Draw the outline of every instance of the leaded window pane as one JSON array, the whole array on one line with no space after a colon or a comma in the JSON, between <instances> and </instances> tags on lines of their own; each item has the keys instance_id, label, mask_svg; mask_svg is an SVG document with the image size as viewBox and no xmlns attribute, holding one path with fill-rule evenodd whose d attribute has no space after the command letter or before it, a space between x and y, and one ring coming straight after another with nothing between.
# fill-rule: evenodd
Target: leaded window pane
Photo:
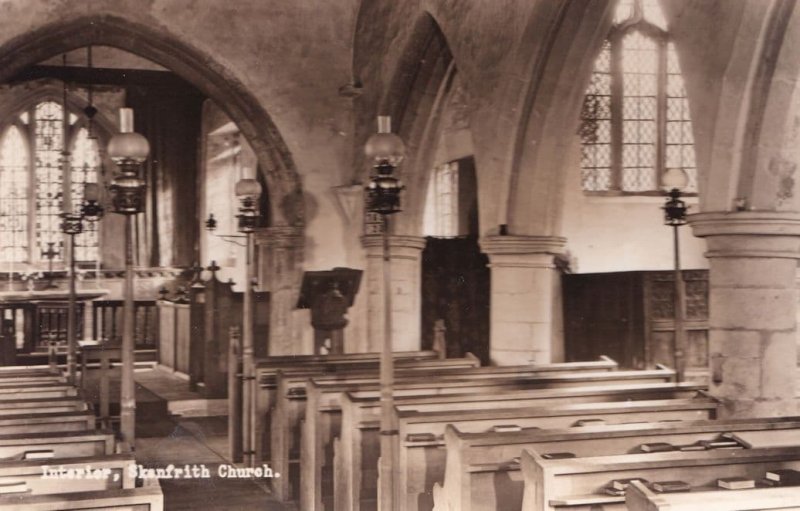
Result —
<instances>
[{"instance_id":1,"label":"leaded window pane","mask_svg":"<svg viewBox=\"0 0 800 511\"><path fill-rule=\"evenodd\" d=\"M694 140L688 101L683 78L681 74L677 55L673 43L668 43L667 48L667 83L666 136L667 167L682 167L690 178L686 192L697 192L697 175L694 146Z\"/></svg>"},{"instance_id":2,"label":"leaded window pane","mask_svg":"<svg viewBox=\"0 0 800 511\"><path fill-rule=\"evenodd\" d=\"M35 225L36 249L34 257L41 258L41 252L48 249L48 243L53 243L59 253L53 260L61 261L63 251L63 237L60 231L60 215L62 211L63 181L61 161L63 144L63 112L60 105L52 101L38 104L34 112L35 131L35 170L36 186L35 190L36 210Z\"/></svg>"},{"instance_id":3,"label":"leaded window pane","mask_svg":"<svg viewBox=\"0 0 800 511\"><path fill-rule=\"evenodd\" d=\"M0 261L6 262L13 261L23 261L27 259L28 236L28 214L29 166L28 147L19 129L12 125L6 132L0 143L0 197Z\"/></svg>"},{"instance_id":4,"label":"leaded window pane","mask_svg":"<svg viewBox=\"0 0 800 511\"><path fill-rule=\"evenodd\" d=\"M81 128L76 137L72 149L71 172L71 198L73 211L79 211L83 200L85 183L97 183L100 166L100 155L96 139L90 137L87 129ZM84 223L84 232L75 237L75 256L77 261L92 261L97 258L98 240L97 222L88 222Z\"/></svg>"},{"instance_id":5,"label":"leaded window pane","mask_svg":"<svg viewBox=\"0 0 800 511\"><path fill-rule=\"evenodd\" d=\"M650 36L650 31L667 30L666 20L656 0L618 0L615 14L613 36L605 42L597 58L582 108L579 134L582 142L581 161L583 190L588 191L606 191L618 186L625 192L647 192L660 190L659 171L672 167L683 167L689 176L690 185L686 192L696 192L696 171L690 111L679 63L672 44ZM612 56L621 60L612 66Z\"/></svg>"},{"instance_id":6,"label":"leaded window pane","mask_svg":"<svg viewBox=\"0 0 800 511\"><path fill-rule=\"evenodd\" d=\"M458 188L459 164L455 161L440 165L434 168L432 172L427 195L423 229L426 236L445 237L453 237L458 236Z\"/></svg>"},{"instance_id":7,"label":"leaded window pane","mask_svg":"<svg viewBox=\"0 0 800 511\"><path fill-rule=\"evenodd\" d=\"M595 62L595 67L585 96L581 114L581 123L579 132L582 143L582 181L584 190L599 191L608 189L611 184L611 88L610 61L611 57L610 44L605 42Z\"/></svg>"}]
</instances>

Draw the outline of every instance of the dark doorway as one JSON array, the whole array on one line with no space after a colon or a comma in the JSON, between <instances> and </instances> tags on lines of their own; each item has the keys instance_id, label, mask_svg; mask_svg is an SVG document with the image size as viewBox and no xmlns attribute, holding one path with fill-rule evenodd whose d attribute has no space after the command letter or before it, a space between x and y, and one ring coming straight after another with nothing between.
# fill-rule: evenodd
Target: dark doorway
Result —
<instances>
[{"instance_id":1,"label":"dark doorway","mask_svg":"<svg viewBox=\"0 0 800 511\"><path fill-rule=\"evenodd\" d=\"M484 365L489 363L490 274L487 257L480 252L476 236L447 239L428 238L422 257L422 329L423 349L432 349L435 320L444 319L447 357L458 357L470 352L479 357Z\"/></svg>"}]
</instances>

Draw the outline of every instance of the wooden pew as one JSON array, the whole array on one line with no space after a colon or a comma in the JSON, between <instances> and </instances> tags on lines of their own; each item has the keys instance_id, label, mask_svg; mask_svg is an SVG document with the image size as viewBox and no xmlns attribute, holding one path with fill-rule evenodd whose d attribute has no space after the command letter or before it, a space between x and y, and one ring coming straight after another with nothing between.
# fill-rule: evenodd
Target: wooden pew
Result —
<instances>
[{"instance_id":1,"label":"wooden pew","mask_svg":"<svg viewBox=\"0 0 800 511\"><path fill-rule=\"evenodd\" d=\"M21 413L10 415L0 416L0 435L23 433L35 433L53 431L58 432L91 430L95 428L95 414L90 411L75 411L70 412Z\"/></svg>"},{"instance_id":2,"label":"wooden pew","mask_svg":"<svg viewBox=\"0 0 800 511\"><path fill-rule=\"evenodd\" d=\"M66 458L55 460L32 460L0 463L0 483L25 482L24 496L48 494L63 494L75 492L97 492L115 489L131 489L136 487L131 468L136 463L132 453L112 454L94 457ZM76 477L68 477L69 471L84 471L87 466L91 467L92 473ZM0 502L19 496L15 493L0 496ZM61 477L56 475L63 469Z\"/></svg>"},{"instance_id":3,"label":"wooden pew","mask_svg":"<svg viewBox=\"0 0 800 511\"><path fill-rule=\"evenodd\" d=\"M491 394L491 407L541 407L551 405L649 400L660 399L686 399L704 395L705 386L691 383L661 383L641 385L613 385L605 386L504 392ZM336 448L339 459L335 461L337 475L341 473L348 474L350 466L364 466L373 462L364 462L360 456L364 448L377 449L376 431L364 425L378 421L380 414L380 404L374 391L360 391L343 394L340 400L342 412L342 428L341 443ZM405 444L411 450L406 453L405 448L401 446L401 457L406 454L409 458L403 461L416 475L415 483L408 483L405 490L410 493L427 493L429 502L432 482L441 480L445 465L442 436L436 435L433 439ZM486 409L486 394L468 394L464 395L430 396L416 397L410 396L398 397L395 402L395 408L400 411L416 411L457 412L466 409ZM346 489L338 492L340 495L349 493L347 482L339 482ZM363 439L363 433L373 435L370 439ZM425 482L425 489L417 486ZM410 475L403 472L402 477Z\"/></svg>"},{"instance_id":4,"label":"wooden pew","mask_svg":"<svg viewBox=\"0 0 800 511\"><path fill-rule=\"evenodd\" d=\"M327 382L354 381L375 381L378 373L378 365L373 365L368 368L359 368L353 371L340 370L336 373L329 375L304 371L277 371L275 404L269 414L269 421L261 422L269 437L270 450L262 449L267 452L274 471L285 475L284 477L273 479L272 484L276 496L282 500L290 500L297 490L299 479L297 463L300 450L300 425L305 415L305 386L310 377ZM467 369L478 369L479 360L472 355L464 358L440 360L436 359L416 361L398 361L395 365L397 379L414 378L425 380L435 376L449 375L454 371L458 374L458 378L465 378L464 373L458 372Z\"/></svg>"},{"instance_id":5,"label":"wooden pew","mask_svg":"<svg viewBox=\"0 0 800 511\"><path fill-rule=\"evenodd\" d=\"M320 496L321 466L333 467L332 441L338 435L340 415L339 396L344 392L363 390L372 392L373 405L377 407L379 385L376 377L365 378L342 375L314 378L306 384L307 396L298 393L280 395L275 411L275 420L280 421L271 429L279 435L293 430L293 425L281 415L280 400L293 399L299 400L306 399L306 410L301 438L301 481L311 481L310 485L302 482L301 503L302 509L309 509L321 502L319 498L312 499L312 491ZM590 371L571 374L538 374L534 371L527 375L505 373L496 378L492 373L479 368L473 377L471 371L451 374L447 372L427 376L420 381L398 375L394 387L394 395L398 398L405 396L425 396L439 394L454 394L493 395L502 391L522 389L568 388L580 386L628 383L632 385L671 381L674 377L674 371L664 368L647 371ZM292 478L273 480L276 496L283 501L291 498ZM272 448L273 460L289 459L287 444L275 441Z\"/></svg>"},{"instance_id":6,"label":"wooden pew","mask_svg":"<svg viewBox=\"0 0 800 511\"><path fill-rule=\"evenodd\" d=\"M256 383L253 398L255 442L254 446L256 461L271 460L269 452L269 412L274 405L274 395L276 388L276 376L279 371L299 373L306 370L309 376L313 375L361 369L378 369L380 353L349 353L351 354L278 356L255 359L253 372ZM396 363L405 362L440 360L437 351L427 350L420 351L395 352L393 356ZM466 355L473 361L472 365L479 366L481 362L471 354Z\"/></svg>"},{"instance_id":7,"label":"wooden pew","mask_svg":"<svg viewBox=\"0 0 800 511\"><path fill-rule=\"evenodd\" d=\"M613 480L638 477L651 481L664 481L683 480L695 486L712 486L719 477L744 477L760 481L768 470L780 468L800 469L800 447L734 450L724 449L706 451L649 453L590 457L558 460L547 460L532 450L522 450L521 465L524 478L523 509L527 511L561 510L578 511L588 511L602 506L603 511L621 511L626 509L624 496L614 496L601 493L601 489ZM701 509L705 509L705 503L699 503ZM495 496L485 495L490 499Z\"/></svg>"},{"instance_id":8,"label":"wooden pew","mask_svg":"<svg viewBox=\"0 0 800 511\"><path fill-rule=\"evenodd\" d=\"M83 411L90 408L84 400L76 396L70 396L68 397L40 398L28 399L6 399L0 398L0 416L18 414L27 412L34 412L38 413L49 412L74 411ZM14 396L4 396L10 398Z\"/></svg>"},{"instance_id":9,"label":"wooden pew","mask_svg":"<svg viewBox=\"0 0 800 511\"><path fill-rule=\"evenodd\" d=\"M115 511L162 511L164 507L163 495L157 479L147 479L143 488L118 489L46 495L10 495L0 498L0 511L17 511L21 509L28 511L92 510Z\"/></svg>"},{"instance_id":10,"label":"wooden pew","mask_svg":"<svg viewBox=\"0 0 800 511\"><path fill-rule=\"evenodd\" d=\"M486 409L445 412L398 412L399 434L396 441L402 446L404 441L418 439L439 439L448 423L469 431L484 431L496 426L513 425L523 428L560 428L576 426L582 421L599 420L609 424L652 421L673 421L711 419L715 418L718 403L707 398L625 402L567 404L545 407L492 409L488 402ZM442 480L444 476L444 454L438 444L415 445L400 450L395 467L398 510L432 509L432 494L433 482ZM363 505L377 498L377 466L379 450L379 422L372 421L359 427L362 438L361 452L355 451L353 465L362 467L361 473L349 472L354 487L352 495L362 495L362 505L354 504L353 509L372 509ZM363 467L375 467L368 471Z\"/></svg>"},{"instance_id":11,"label":"wooden pew","mask_svg":"<svg viewBox=\"0 0 800 511\"><path fill-rule=\"evenodd\" d=\"M274 460L271 454L271 414L267 413L275 402L275 394L286 395L294 387L304 387L305 381L310 377L325 374L354 373L358 371L377 374L379 361L377 355L372 353L322 356L278 357L263 359L257 364L258 395L257 399L256 450L258 459ZM434 350L421 352L399 352L395 354L395 366L398 371L406 370L422 370L429 367L437 370L448 369L448 373L455 375L455 370L471 368L476 372L469 371L469 378L488 378L494 375L506 375L510 377L529 373L554 375L581 372L595 372L612 371L618 369L617 363L608 357L602 356L598 361L559 363L535 365L478 368L480 364L479 360L469 353L462 359L436 359ZM292 382L284 380L285 389L278 389L282 378L294 377ZM287 413L302 417L302 410ZM286 470L283 466L277 469Z\"/></svg>"},{"instance_id":12,"label":"wooden pew","mask_svg":"<svg viewBox=\"0 0 800 511\"><path fill-rule=\"evenodd\" d=\"M709 489L705 491L698 489L693 489L691 493L655 493L639 481L634 481L626 490L625 500L628 511L693 511L698 509L698 503L702 503L702 511L751 511L756 509L761 510L800 510L800 486L769 488L759 488L735 490L718 489Z\"/></svg>"},{"instance_id":13,"label":"wooden pew","mask_svg":"<svg viewBox=\"0 0 800 511\"><path fill-rule=\"evenodd\" d=\"M332 452L333 438L338 436L341 413L339 399L344 392L364 391L363 399L369 401L375 413L379 413L379 389L376 379L349 379L344 375L336 379L330 377L312 379L307 386L306 411L301 440L301 508L306 509L315 509L311 506L321 506L321 494L331 495L332 490L322 492L323 466L331 470L334 465ZM420 382L398 379L394 387L394 394L399 403L404 397L455 394L471 395L465 399L483 403L489 393L494 401L505 390L566 388L596 384L631 383L624 390L629 390L634 384L646 385L650 382L666 382L673 378L674 372L666 368L650 371L614 371L548 375L541 376L534 373L528 376L490 378L492 373L481 373L475 377L470 377L469 373L454 375L450 382L447 374L431 376ZM582 388L580 392L585 401L595 401L604 399L602 395L610 389L599 390ZM692 394L701 388L690 384L686 389ZM357 436L360 431L351 429L347 432ZM356 439L352 443L360 446L360 440ZM674 392L675 388L670 388L667 392Z\"/></svg>"},{"instance_id":14,"label":"wooden pew","mask_svg":"<svg viewBox=\"0 0 800 511\"><path fill-rule=\"evenodd\" d=\"M278 368L261 387L263 393L261 406L267 404L271 406L270 413L258 423L262 430L258 432L259 445L255 449L262 454L263 459L273 460L271 446L272 442L283 442L282 438L274 439L273 434L282 435L302 419L304 412L305 385L309 378L321 378L338 381L344 378L373 378L378 372L378 363L372 361L362 364L350 364L343 366L336 364L317 366L302 366L294 368ZM478 369L480 361L469 353L467 357L442 360L438 359L425 359L421 360L405 359L395 361L396 372L401 375L406 373L415 374L426 371L432 374L446 373L451 374L459 370ZM272 422L289 425L286 430L280 429L273 433ZM280 417L277 422L272 419L276 414ZM279 400L278 396L287 397Z\"/></svg>"},{"instance_id":15,"label":"wooden pew","mask_svg":"<svg viewBox=\"0 0 800 511\"><path fill-rule=\"evenodd\" d=\"M37 433L20 433L8 435L0 435L0 464L10 461L23 460L25 452L36 451L51 451L54 458L68 458L87 457L113 454L115 450L115 441L113 432L101 430L88 430L84 431L61 431Z\"/></svg>"},{"instance_id":16,"label":"wooden pew","mask_svg":"<svg viewBox=\"0 0 800 511\"><path fill-rule=\"evenodd\" d=\"M500 433L496 432L466 433L449 424L445 432L446 456L444 484L433 484L434 510L489 511L498 508L521 509L522 479L518 463L512 460L519 457L522 449L530 449L540 453L570 452L578 456L606 455L636 452L642 443L665 442L675 445L688 445L700 440L711 440L726 432L735 432L756 447L791 445L800 439L800 417L777 419L773 418L614 425L545 430L528 430ZM480 507L481 495L495 495L503 500L489 507ZM414 448L413 443L405 441L406 448Z\"/></svg>"},{"instance_id":17,"label":"wooden pew","mask_svg":"<svg viewBox=\"0 0 800 511\"><path fill-rule=\"evenodd\" d=\"M444 433L445 426L451 423L465 430L484 431L493 427L510 424L526 427L550 428L575 426L582 420L599 419L609 424L619 424L632 422L713 419L716 415L718 403L705 398L693 399L675 399L621 403L587 403L560 405L543 408L531 408L468 410L447 413L429 412L399 412L399 443L422 434L437 436ZM396 472L398 481L397 490L411 493L399 495L407 505L399 509L432 509L433 481L441 481L444 477L444 462L441 450L436 446L415 446L409 449L399 449ZM373 447L371 458L364 457L364 463L376 467L380 450L377 442ZM374 422L373 437L377 440L378 424ZM439 458L428 461L425 456L432 456ZM377 497L377 491L366 495ZM419 508L421 496L425 505ZM366 444L361 452L368 453ZM364 435L368 425L361 430Z\"/></svg>"}]
</instances>

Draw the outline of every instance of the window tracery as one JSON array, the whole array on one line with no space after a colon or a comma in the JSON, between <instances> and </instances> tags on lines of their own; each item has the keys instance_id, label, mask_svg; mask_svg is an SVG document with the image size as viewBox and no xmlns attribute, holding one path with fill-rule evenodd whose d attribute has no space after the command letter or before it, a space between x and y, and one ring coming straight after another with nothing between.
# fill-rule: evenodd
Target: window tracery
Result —
<instances>
[{"instance_id":1,"label":"window tracery","mask_svg":"<svg viewBox=\"0 0 800 511\"><path fill-rule=\"evenodd\" d=\"M90 136L87 129L78 125L79 116L68 112L67 134L70 141L70 163L65 172L64 157L64 110L58 102L42 101L21 113L0 136L0 199L0 261L7 262L35 263L43 261L42 252L47 250L51 242L59 253L53 261L62 261L64 236L60 228L64 197L68 197L71 209L76 212L83 199L84 183L98 182L101 159L96 139ZM96 226L86 222L84 232L76 237L76 261L93 262L98 256L98 242Z\"/></svg>"}]
</instances>

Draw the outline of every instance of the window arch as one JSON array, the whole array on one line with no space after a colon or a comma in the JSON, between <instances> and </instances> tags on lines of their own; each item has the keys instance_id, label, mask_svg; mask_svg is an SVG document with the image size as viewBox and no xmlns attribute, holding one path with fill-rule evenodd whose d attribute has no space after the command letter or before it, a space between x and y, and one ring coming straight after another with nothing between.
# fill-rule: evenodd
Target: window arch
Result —
<instances>
[{"instance_id":1,"label":"window arch","mask_svg":"<svg viewBox=\"0 0 800 511\"><path fill-rule=\"evenodd\" d=\"M614 24L598 55L584 99L580 121L582 187L585 192L606 192L644 194L660 191L661 174L668 168L682 167L690 177L687 192L696 193L696 170L693 133L684 83L674 46L670 39L664 16L655 0L619 0L614 17Z\"/></svg>"},{"instance_id":2,"label":"window arch","mask_svg":"<svg viewBox=\"0 0 800 511\"><path fill-rule=\"evenodd\" d=\"M0 203L0 261L35 264L44 260L42 252L48 250L50 242L58 253L53 261L63 261L64 235L60 228L63 203L66 199L75 212L83 199L83 187L85 183L98 181L101 159L98 144L85 127L79 125L77 115L69 112L65 126L63 106L54 101L46 100L35 104L18 115L3 133L0 139ZM76 261L91 262L98 258L98 242L96 226L86 221L84 233L76 236ZM65 171L63 161L65 128L68 142L70 160L69 171Z\"/></svg>"}]
</instances>

